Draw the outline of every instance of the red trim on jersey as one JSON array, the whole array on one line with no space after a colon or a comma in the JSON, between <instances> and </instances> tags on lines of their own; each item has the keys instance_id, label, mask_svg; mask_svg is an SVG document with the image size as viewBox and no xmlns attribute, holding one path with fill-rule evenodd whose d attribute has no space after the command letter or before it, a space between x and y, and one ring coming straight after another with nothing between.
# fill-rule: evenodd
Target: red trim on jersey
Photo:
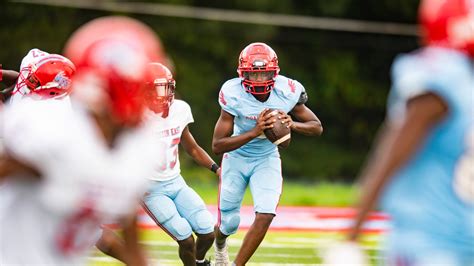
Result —
<instances>
[{"instance_id":1,"label":"red trim on jersey","mask_svg":"<svg viewBox=\"0 0 474 266\"><path fill-rule=\"evenodd\" d=\"M280 195L278 200L277 205L275 209L275 216L281 199L281 197L283 193L283 179L282 170L282 166L281 157L280 160L280 171L282 179L281 184L281 190Z\"/></svg>"},{"instance_id":2,"label":"red trim on jersey","mask_svg":"<svg viewBox=\"0 0 474 266\"><path fill-rule=\"evenodd\" d=\"M293 80L289 79L288 80L288 85L290 88L292 93L295 93L296 89L296 85Z\"/></svg>"},{"instance_id":3,"label":"red trim on jersey","mask_svg":"<svg viewBox=\"0 0 474 266\"><path fill-rule=\"evenodd\" d=\"M224 154L221 163L221 172L219 177L218 190L218 203L217 208L218 206L218 213L217 211L218 216L217 221L217 227L219 228L221 224L221 212L220 203L221 189L222 179L222 175L224 164L224 159L227 158L227 154Z\"/></svg>"},{"instance_id":4,"label":"red trim on jersey","mask_svg":"<svg viewBox=\"0 0 474 266\"><path fill-rule=\"evenodd\" d=\"M174 138L172 141L171 145L178 145L180 142L181 138Z\"/></svg>"},{"instance_id":5,"label":"red trim on jersey","mask_svg":"<svg viewBox=\"0 0 474 266\"><path fill-rule=\"evenodd\" d=\"M221 90L219 94L219 100L223 105L227 105L227 103L225 99L223 91Z\"/></svg>"}]
</instances>

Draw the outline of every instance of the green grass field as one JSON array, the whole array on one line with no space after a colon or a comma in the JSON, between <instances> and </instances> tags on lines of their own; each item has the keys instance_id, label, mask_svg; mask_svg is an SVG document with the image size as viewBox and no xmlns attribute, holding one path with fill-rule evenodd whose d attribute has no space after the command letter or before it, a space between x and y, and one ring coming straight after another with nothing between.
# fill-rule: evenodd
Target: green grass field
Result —
<instances>
[{"instance_id":1,"label":"green grass field","mask_svg":"<svg viewBox=\"0 0 474 266\"><path fill-rule=\"evenodd\" d=\"M270 231L261 245L248 264L249 265L317 265L321 263L321 252L332 242L343 237L343 235L338 233L294 232L296 231ZM182 265L177 254L177 244L170 237L160 230L143 230L141 236L142 242L145 246L149 256L152 260L154 265ZM378 260L377 255L377 248L379 245L380 235L365 235L362 242L373 264ZM119 262L102 254L96 250L90 260L90 266L108 265L106 266L121 265ZM245 233L244 231L240 231L235 235L230 237L228 242L230 246L229 252L231 260L234 258L237 251L240 246ZM212 247L208 254L212 261L214 256Z\"/></svg>"},{"instance_id":2,"label":"green grass field","mask_svg":"<svg viewBox=\"0 0 474 266\"><path fill-rule=\"evenodd\" d=\"M317 183L286 181L284 181L283 188L283 192L280 199L280 206L312 206L335 207L345 207L353 205L357 196L358 190L356 186L336 183ZM193 180L187 182L203 199L206 204L217 204L217 200L218 186L217 182L206 181L202 182L197 182ZM243 205L252 205L253 203L249 188L247 190L243 200Z\"/></svg>"},{"instance_id":3,"label":"green grass field","mask_svg":"<svg viewBox=\"0 0 474 266\"><path fill-rule=\"evenodd\" d=\"M269 231L264 241L252 258L248 265L317 265L321 263L321 252L332 242L345 236L340 233L326 233L291 231ZM358 193L357 187L343 184L325 183L308 183L292 182L285 180L280 205L285 206L313 206L336 207L345 207L353 205ZM159 230L142 230L141 239L150 257L157 265L182 265L177 254L177 244L167 235L163 231ZM217 178L213 180L208 180L208 171L184 172L183 177L191 176L187 180L188 184L198 192L207 204L217 204L217 193L218 187ZM380 235L364 235L363 244L373 263L377 261L377 251L380 240ZM96 250L90 260L90 266L107 265L122 265L117 261L104 255ZM243 239L245 232L241 230L235 235L229 238L230 252L230 258L233 259ZM253 205L253 200L248 189L243 200L243 205ZM208 257L214 258L213 249L208 252Z\"/></svg>"}]
</instances>

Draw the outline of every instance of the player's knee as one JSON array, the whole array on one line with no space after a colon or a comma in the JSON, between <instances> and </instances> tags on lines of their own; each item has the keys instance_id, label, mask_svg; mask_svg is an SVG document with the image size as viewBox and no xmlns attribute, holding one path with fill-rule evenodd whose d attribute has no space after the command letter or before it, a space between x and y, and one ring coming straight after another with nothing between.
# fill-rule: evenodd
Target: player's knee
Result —
<instances>
[{"instance_id":1,"label":"player's knee","mask_svg":"<svg viewBox=\"0 0 474 266\"><path fill-rule=\"evenodd\" d=\"M179 245L181 249L185 250L194 251L195 247L195 242L193 237L192 235L187 238L182 240L180 240L178 241L178 245Z\"/></svg>"},{"instance_id":2,"label":"player's knee","mask_svg":"<svg viewBox=\"0 0 474 266\"><path fill-rule=\"evenodd\" d=\"M170 219L165 223L162 225L166 228L172 233L175 238L179 241L189 238L192 234L192 230L191 227L187 221L183 218L176 214Z\"/></svg>"},{"instance_id":3,"label":"player's knee","mask_svg":"<svg viewBox=\"0 0 474 266\"><path fill-rule=\"evenodd\" d=\"M238 210L234 209L236 210L228 211L221 211L221 224L220 229L221 227L221 232L227 235L234 234L237 230L239 226L240 222L240 216Z\"/></svg>"},{"instance_id":4,"label":"player's knee","mask_svg":"<svg viewBox=\"0 0 474 266\"><path fill-rule=\"evenodd\" d=\"M199 211L190 219L193 219L194 229L196 233L202 234L206 234L213 231L213 227L215 223L215 222L212 215L207 209L204 209Z\"/></svg>"}]
</instances>

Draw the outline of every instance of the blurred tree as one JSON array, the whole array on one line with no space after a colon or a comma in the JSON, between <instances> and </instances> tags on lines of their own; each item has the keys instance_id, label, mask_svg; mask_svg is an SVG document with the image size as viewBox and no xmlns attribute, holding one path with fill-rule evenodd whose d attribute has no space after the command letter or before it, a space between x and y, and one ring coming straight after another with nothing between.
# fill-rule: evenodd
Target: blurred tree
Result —
<instances>
[{"instance_id":1,"label":"blurred tree","mask_svg":"<svg viewBox=\"0 0 474 266\"><path fill-rule=\"evenodd\" d=\"M190 126L197 140L209 151L214 127L220 108L217 102L217 95L223 81L236 76L237 59L241 49L251 42L262 41L273 47L279 56L282 74L300 81L307 89L309 96L308 106L315 111L322 121L325 131L320 139L295 136L289 149L282 152L285 175L290 178L321 179L337 178L350 180L355 175L385 113L384 107L388 90L390 65L396 54L414 49L418 45L415 37L351 33L269 26L246 23L221 22L135 14L126 14L142 20L157 32L174 62L178 94L192 106L196 123ZM95 17L113 14L124 14L89 10L0 2L0 44L4 45L0 52L0 61L4 68L18 69L21 60L28 50L34 47L59 54L67 38L78 26ZM375 0L363 1L349 0L319 1L310 0L292 1L250 0L228 1L206 0L177 0L151 2L287 14L415 23L417 0ZM183 166L191 167L195 165L187 157L183 157Z\"/></svg>"}]
</instances>

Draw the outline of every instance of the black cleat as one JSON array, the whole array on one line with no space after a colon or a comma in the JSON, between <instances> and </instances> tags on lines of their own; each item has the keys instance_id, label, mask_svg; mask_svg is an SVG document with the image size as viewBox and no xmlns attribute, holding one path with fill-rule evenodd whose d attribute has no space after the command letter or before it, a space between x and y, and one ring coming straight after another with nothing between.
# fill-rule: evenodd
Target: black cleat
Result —
<instances>
[{"instance_id":1,"label":"black cleat","mask_svg":"<svg viewBox=\"0 0 474 266\"><path fill-rule=\"evenodd\" d=\"M200 263L198 262L196 262L196 266L210 266L212 265L210 260L206 259L205 261Z\"/></svg>"}]
</instances>

